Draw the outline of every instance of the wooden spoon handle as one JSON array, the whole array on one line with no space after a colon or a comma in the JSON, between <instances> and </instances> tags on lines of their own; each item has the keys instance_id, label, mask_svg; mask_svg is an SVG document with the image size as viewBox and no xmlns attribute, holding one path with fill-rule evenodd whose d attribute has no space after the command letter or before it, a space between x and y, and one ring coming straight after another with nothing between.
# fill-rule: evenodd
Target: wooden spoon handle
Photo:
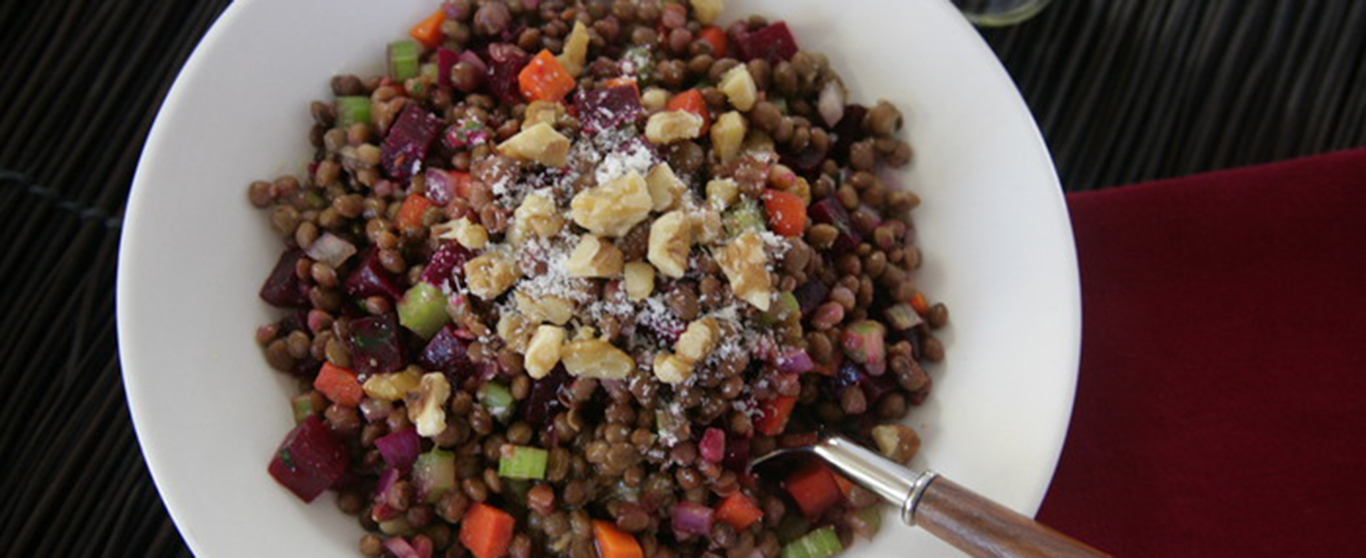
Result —
<instances>
[{"instance_id":1,"label":"wooden spoon handle","mask_svg":"<svg viewBox=\"0 0 1366 558\"><path fill-rule=\"evenodd\" d=\"M1108 555L991 501L941 476L936 478L925 488L914 508L914 523L969 555L980 557L1100 557Z\"/></svg>"}]
</instances>

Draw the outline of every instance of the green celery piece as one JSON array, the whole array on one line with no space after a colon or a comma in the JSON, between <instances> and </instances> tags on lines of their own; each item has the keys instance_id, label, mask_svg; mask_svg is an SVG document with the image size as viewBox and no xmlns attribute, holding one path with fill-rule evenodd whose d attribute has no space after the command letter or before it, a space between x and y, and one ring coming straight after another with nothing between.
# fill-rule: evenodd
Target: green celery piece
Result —
<instances>
[{"instance_id":1,"label":"green celery piece","mask_svg":"<svg viewBox=\"0 0 1366 558\"><path fill-rule=\"evenodd\" d=\"M855 515L868 527L868 537L872 539L880 530L883 516L882 511L882 506L878 505L874 505L858 510Z\"/></svg>"},{"instance_id":2,"label":"green celery piece","mask_svg":"<svg viewBox=\"0 0 1366 558\"><path fill-rule=\"evenodd\" d=\"M413 466L412 476L414 485L423 496L426 503L434 503L447 492L455 488L456 484L456 463L454 453L434 447L431 451L419 455Z\"/></svg>"},{"instance_id":3,"label":"green celery piece","mask_svg":"<svg viewBox=\"0 0 1366 558\"><path fill-rule=\"evenodd\" d=\"M406 327L425 339L429 339L451 319L446 309L448 301L441 289L427 282L419 282L409 289L398 303L397 308L400 324Z\"/></svg>"},{"instance_id":4,"label":"green celery piece","mask_svg":"<svg viewBox=\"0 0 1366 558\"><path fill-rule=\"evenodd\" d=\"M516 446L511 445L503 447L503 454L499 463L499 476L512 479L544 479L548 456L548 452L542 449L526 446Z\"/></svg>"},{"instance_id":5,"label":"green celery piece","mask_svg":"<svg viewBox=\"0 0 1366 558\"><path fill-rule=\"evenodd\" d=\"M316 407L317 400L312 392L299 395L291 399L293 413L296 424L301 423L309 417L318 415L323 410Z\"/></svg>"},{"instance_id":6,"label":"green celery piece","mask_svg":"<svg viewBox=\"0 0 1366 558\"><path fill-rule=\"evenodd\" d=\"M771 326L782 323L795 322L801 318L800 304L793 293L789 292L783 292L778 297L776 304L771 305L769 310L760 315L760 321L765 325Z\"/></svg>"},{"instance_id":7,"label":"green celery piece","mask_svg":"<svg viewBox=\"0 0 1366 558\"><path fill-rule=\"evenodd\" d=\"M650 47L642 45L638 45L628 48L622 55L621 60L628 63L634 70L639 86L643 87L653 82L655 65L653 61L653 56Z\"/></svg>"},{"instance_id":8,"label":"green celery piece","mask_svg":"<svg viewBox=\"0 0 1366 558\"><path fill-rule=\"evenodd\" d=\"M764 213L753 200L745 200L736 204L724 212L722 219L726 239L734 238L749 230L764 230L766 222Z\"/></svg>"},{"instance_id":9,"label":"green celery piece","mask_svg":"<svg viewBox=\"0 0 1366 558\"><path fill-rule=\"evenodd\" d=\"M509 418L513 410L514 399L508 387L502 384L494 382L486 382L480 389L478 396L479 400L490 414L501 421Z\"/></svg>"},{"instance_id":10,"label":"green celery piece","mask_svg":"<svg viewBox=\"0 0 1366 558\"><path fill-rule=\"evenodd\" d=\"M425 78L429 78L431 82L435 83L439 78L439 67L434 63L425 63L420 65L419 74Z\"/></svg>"},{"instance_id":11,"label":"green celery piece","mask_svg":"<svg viewBox=\"0 0 1366 558\"><path fill-rule=\"evenodd\" d=\"M397 81L403 81L417 76L419 72L419 48L417 42L410 40L402 40L390 43L388 47L388 60L390 77Z\"/></svg>"},{"instance_id":12,"label":"green celery piece","mask_svg":"<svg viewBox=\"0 0 1366 558\"><path fill-rule=\"evenodd\" d=\"M783 547L781 554L781 558L828 558L843 551L843 547L833 527L828 526L813 531Z\"/></svg>"},{"instance_id":13,"label":"green celery piece","mask_svg":"<svg viewBox=\"0 0 1366 558\"><path fill-rule=\"evenodd\" d=\"M356 123L369 124L370 118L371 100L366 96L343 96L336 99L335 104L338 125L344 128Z\"/></svg>"}]
</instances>

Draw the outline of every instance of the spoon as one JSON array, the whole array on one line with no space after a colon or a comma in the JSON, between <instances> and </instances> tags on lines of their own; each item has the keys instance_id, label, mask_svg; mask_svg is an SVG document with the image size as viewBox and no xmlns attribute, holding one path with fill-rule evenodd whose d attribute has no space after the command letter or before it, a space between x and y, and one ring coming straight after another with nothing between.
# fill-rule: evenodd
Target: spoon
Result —
<instances>
[{"instance_id":1,"label":"spoon","mask_svg":"<svg viewBox=\"0 0 1366 558\"><path fill-rule=\"evenodd\" d=\"M981 557L1100 557L1108 555L973 492L932 471L914 472L837 434L824 434L817 441L809 445L776 450L751 461L751 468L776 458L797 453L812 453L832 465L851 480L899 507L900 517L907 525L918 526L969 555Z\"/></svg>"}]
</instances>

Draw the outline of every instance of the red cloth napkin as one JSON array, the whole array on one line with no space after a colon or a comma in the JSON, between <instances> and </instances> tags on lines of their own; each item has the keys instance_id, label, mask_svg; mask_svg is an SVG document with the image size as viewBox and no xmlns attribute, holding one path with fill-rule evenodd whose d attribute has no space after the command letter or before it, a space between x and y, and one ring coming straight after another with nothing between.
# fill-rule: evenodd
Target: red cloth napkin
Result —
<instances>
[{"instance_id":1,"label":"red cloth napkin","mask_svg":"<svg viewBox=\"0 0 1366 558\"><path fill-rule=\"evenodd\" d=\"M1038 519L1118 556L1361 556L1366 524L1366 148L1273 164L1067 196L1080 260L1084 327L1080 377L1070 429L1057 472Z\"/></svg>"}]
</instances>

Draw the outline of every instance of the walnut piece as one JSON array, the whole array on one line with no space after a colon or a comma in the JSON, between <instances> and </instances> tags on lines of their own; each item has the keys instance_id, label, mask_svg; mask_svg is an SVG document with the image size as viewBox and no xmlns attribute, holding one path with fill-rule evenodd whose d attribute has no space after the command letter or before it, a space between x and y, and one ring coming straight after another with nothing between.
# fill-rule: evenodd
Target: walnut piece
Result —
<instances>
[{"instance_id":1,"label":"walnut piece","mask_svg":"<svg viewBox=\"0 0 1366 558\"><path fill-rule=\"evenodd\" d=\"M517 269L507 257L500 253L486 253L465 263L463 267L469 291L484 300L491 300L497 297L510 288L517 278Z\"/></svg>"},{"instance_id":2,"label":"walnut piece","mask_svg":"<svg viewBox=\"0 0 1366 558\"><path fill-rule=\"evenodd\" d=\"M662 110L665 108L670 97L668 91L658 87L649 87L641 94L641 103L643 108L647 111L652 112Z\"/></svg>"},{"instance_id":3,"label":"walnut piece","mask_svg":"<svg viewBox=\"0 0 1366 558\"><path fill-rule=\"evenodd\" d=\"M392 402L404 399L406 392L417 388L421 378L420 373L410 369L399 372L376 374L369 377L363 385L363 389L367 396L373 399Z\"/></svg>"},{"instance_id":4,"label":"walnut piece","mask_svg":"<svg viewBox=\"0 0 1366 558\"><path fill-rule=\"evenodd\" d=\"M474 223L467 217L463 217L457 220L433 227L434 232L439 231L436 237L446 240L454 240L466 248L473 250L483 249L489 241L489 235L487 229L481 225Z\"/></svg>"},{"instance_id":5,"label":"walnut piece","mask_svg":"<svg viewBox=\"0 0 1366 558\"><path fill-rule=\"evenodd\" d=\"M534 379L540 379L548 375L561 359L562 347L567 334L564 328L551 325L543 325L538 327L527 345L524 361L525 369L530 377Z\"/></svg>"},{"instance_id":6,"label":"walnut piece","mask_svg":"<svg viewBox=\"0 0 1366 558\"><path fill-rule=\"evenodd\" d=\"M570 140L546 123L536 123L508 139L498 146L499 153L526 161L536 162L548 167L561 167L565 165L570 147Z\"/></svg>"},{"instance_id":7,"label":"walnut piece","mask_svg":"<svg viewBox=\"0 0 1366 558\"><path fill-rule=\"evenodd\" d=\"M655 144L667 144L699 137L704 122L702 117L684 110L672 110L668 111L657 112L648 119L645 133L648 140Z\"/></svg>"},{"instance_id":8,"label":"walnut piece","mask_svg":"<svg viewBox=\"0 0 1366 558\"><path fill-rule=\"evenodd\" d=\"M655 268L647 262L636 261L625 264L624 269L624 287L629 301L638 302L649 297L654 291Z\"/></svg>"},{"instance_id":9,"label":"walnut piece","mask_svg":"<svg viewBox=\"0 0 1366 558\"><path fill-rule=\"evenodd\" d=\"M574 77L579 77L585 65L590 38L587 27L581 21L577 21L565 41L562 53L556 58L569 74Z\"/></svg>"},{"instance_id":10,"label":"walnut piece","mask_svg":"<svg viewBox=\"0 0 1366 558\"><path fill-rule=\"evenodd\" d=\"M521 128L524 131L538 123L544 123L553 127L559 118L567 113L563 104L557 102L541 101L533 101L526 108Z\"/></svg>"},{"instance_id":11,"label":"walnut piece","mask_svg":"<svg viewBox=\"0 0 1366 558\"><path fill-rule=\"evenodd\" d=\"M712 25L716 20L724 10L725 6L724 0L689 0L695 16L698 21L704 25Z\"/></svg>"},{"instance_id":12,"label":"walnut piece","mask_svg":"<svg viewBox=\"0 0 1366 558\"><path fill-rule=\"evenodd\" d=\"M647 259L663 275L674 278L681 278L686 270L692 242L692 225L686 214L681 210L674 210L659 217L651 224L648 244Z\"/></svg>"},{"instance_id":13,"label":"walnut piece","mask_svg":"<svg viewBox=\"0 0 1366 558\"><path fill-rule=\"evenodd\" d=\"M710 245L720 242L723 230L723 222L720 212L710 208L706 208L692 213L690 217L693 237L695 242L700 245Z\"/></svg>"},{"instance_id":14,"label":"walnut piece","mask_svg":"<svg viewBox=\"0 0 1366 558\"><path fill-rule=\"evenodd\" d=\"M592 338L574 341L566 344L561 349L561 359L569 375L603 379L621 379L627 377L635 367L635 361L626 353L605 340Z\"/></svg>"},{"instance_id":15,"label":"walnut piece","mask_svg":"<svg viewBox=\"0 0 1366 558\"><path fill-rule=\"evenodd\" d=\"M506 343L507 347L519 353L524 352L537 324L532 322L526 317L519 313L509 312L502 312L496 327L498 336Z\"/></svg>"},{"instance_id":16,"label":"walnut piece","mask_svg":"<svg viewBox=\"0 0 1366 558\"><path fill-rule=\"evenodd\" d=\"M599 236L610 237L622 236L648 216L653 204L646 182L637 172L631 171L625 175L599 186L582 191L571 200L571 218L579 225Z\"/></svg>"},{"instance_id":17,"label":"walnut piece","mask_svg":"<svg viewBox=\"0 0 1366 558\"><path fill-rule=\"evenodd\" d=\"M566 269L570 277L589 278L614 278L619 276L623 270L624 258L622 252L609 242L591 235L584 235L571 253L566 264Z\"/></svg>"},{"instance_id":18,"label":"walnut piece","mask_svg":"<svg viewBox=\"0 0 1366 558\"><path fill-rule=\"evenodd\" d=\"M715 348L719 338L719 327L715 319L708 317L695 320L689 324L683 333L675 343L674 349L678 356L690 362L700 362Z\"/></svg>"},{"instance_id":19,"label":"walnut piece","mask_svg":"<svg viewBox=\"0 0 1366 558\"><path fill-rule=\"evenodd\" d=\"M746 136L747 126L745 119L738 112L732 111L720 116L711 128L710 133L715 154L723 163L728 162L738 155L741 146Z\"/></svg>"},{"instance_id":20,"label":"walnut piece","mask_svg":"<svg viewBox=\"0 0 1366 558\"><path fill-rule=\"evenodd\" d=\"M767 269L768 263L763 241L757 232L751 230L744 233L719 250L716 260L726 276L735 295L762 311L767 311L770 305L772 293L771 280Z\"/></svg>"},{"instance_id":21,"label":"walnut piece","mask_svg":"<svg viewBox=\"0 0 1366 558\"><path fill-rule=\"evenodd\" d=\"M445 404L451 393L451 386L442 372L432 372L422 376L416 390L407 392L405 399L409 419L415 426L418 434L423 437L432 438L442 433L446 427Z\"/></svg>"},{"instance_id":22,"label":"walnut piece","mask_svg":"<svg viewBox=\"0 0 1366 558\"><path fill-rule=\"evenodd\" d=\"M723 74L717 86L718 90L725 94L733 106L743 112L747 112L754 106L757 96L757 90L755 82L746 64L738 64Z\"/></svg>"},{"instance_id":23,"label":"walnut piece","mask_svg":"<svg viewBox=\"0 0 1366 558\"><path fill-rule=\"evenodd\" d=\"M550 196L542 192L534 192L525 196L521 204L514 212L512 225L515 236L524 238L530 233L542 238L550 238L556 235L564 225L564 220Z\"/></svg>"},{"instance_id":24,"label":"walnut piece","mask_svg":"<svg viewBox=\"0 0 1366 558\"><path fill-rule=\"evenodd\" d=\"M692 376L694 364L679 356L665 353L660 353L655 356L653 363L653 373L659 381L670 384L682 383Z\"/></svg>"},{"instance_id":25,"label":"walnut piece","mask_svg":"<svg viewBox=\"0 0 1366 558\"><path fill-rule=\"evenodd\" d=\"M565 298L553 295L534 297L528 295L520 291L515 291L514 296L518 310L526 319L533 323L540 323L544 322L559 325L564 325L573 317L575 306L573 302Z\"/></svg>"},{"instance_id":26,"label":"walnut piece","mask_svg":"<svg viewBox=\"0 0 1366 558\"><path fill-rule=\"evenodd\" d=\"M686 193L687 185L680 179L676 175L667 163L661 163L650 170L646 178L647 188L652 201L652 209L657 212L663 212L674 208L679 204Z\"/></svg>"},{"instance_id":27,"label":"walnut piece","mask_svg":"<svg viewBox=\"0 0 1366 558\"><path fill-rule=\"evenodd\" d=\"M723 211L735 202L738 198L739 191L737 183L732 179L724 178L710 180L706 186L707 203L709 207L718 211Z\"/></svg>"}]
</instances>

